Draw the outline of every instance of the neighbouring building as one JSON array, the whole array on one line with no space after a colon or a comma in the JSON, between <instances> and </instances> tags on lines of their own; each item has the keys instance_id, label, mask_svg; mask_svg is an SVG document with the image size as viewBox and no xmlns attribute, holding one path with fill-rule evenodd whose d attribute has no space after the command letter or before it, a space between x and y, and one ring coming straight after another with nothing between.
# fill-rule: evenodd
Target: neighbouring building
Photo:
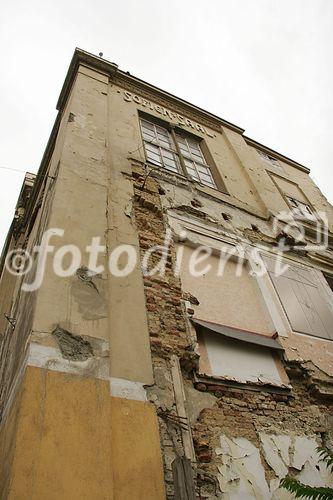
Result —
<instances>
[{"instance_id":1,"label":"neighbouring building","mask_svg":"<svg viewBox=\"0 0 333 500\"><path fill-rule=\"evenodd\" d=\"M288 473L311 485L330 485L333 480L318 455L317 446L332 447L333 346L333 209L309 176L308 168L248 138L241 128L120 70L117 65L79 49L75 51L57 104L58 114L37 175L27 173L1 259L0 395L1 498L14 500L105 499L279 499L292 498L278 484Z\"/></svg>"}]
</instances>

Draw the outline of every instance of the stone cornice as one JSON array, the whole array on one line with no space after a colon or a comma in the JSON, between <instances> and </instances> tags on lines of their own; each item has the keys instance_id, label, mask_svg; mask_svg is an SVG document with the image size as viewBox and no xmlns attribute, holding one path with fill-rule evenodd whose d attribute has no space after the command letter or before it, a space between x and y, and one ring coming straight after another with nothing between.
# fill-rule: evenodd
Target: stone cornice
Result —
<instances>
[{"instance_id":1,"label":"stone cornice","mask_svg":"<svg viewBox=\"0 0 333 500\"><path fill-rule=\"evenodd\" d=\"M294 167L308 174L309 174L310 170L309 168L273 150L248 137L243 135L244 138L247 144L259 150L269 154Z\"/></svg>"},{"instance_id":2,"label":"stone cornice","mask_svg":"<svg viewBox=\"0 0 333 500\"><path fill-rule=\"evenodd\" d=\"M141 95L152 99L180 113L190 115L197 121L217 131L221 131L221 126L227 127L241 134L245 133L243 129L223 119L165 91L125 72L119 69L117 64L109 62L99 57L77 48L76 48L57 103L57 109L60 110L64 108L66 102L79 65L83 64L88 66L110 76L111 80L122 87L132 91L137 92Z\"/></svg>"},{"instance_id":3,"label":"stone cornice","mask_svg":"<svg viewBox=\"0 0 333 500\"><path fill-rule=\"evenodd\" d=\"M183 114L204 125L216 131L222 132L221 127L226 127L242 135L247 143L252 146L277 157L277 158L306 173L310 172L309 168L261 144L250 138L243 135L246 130L221 118L213 114L155 86L150 84L119 69L117 64L108 61L102 58L76 47L57 103L57 108L59 111L63 110L65 105L80 64L90 67L108 76L113 83L117 84L121 87L173 110L178 113Z\"/></svg>"}]
</instances>

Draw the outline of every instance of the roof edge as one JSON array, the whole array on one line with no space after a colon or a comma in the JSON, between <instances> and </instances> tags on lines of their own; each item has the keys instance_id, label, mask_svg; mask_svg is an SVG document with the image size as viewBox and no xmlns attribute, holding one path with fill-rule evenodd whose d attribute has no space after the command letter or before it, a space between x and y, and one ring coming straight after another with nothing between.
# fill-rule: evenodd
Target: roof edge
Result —
<instances>
[{"instance_id":1,"label":"roof edge","mask_svg":"<svg viewBox=\"0 0 333 500\"><path fill-rule=\"evenodd\" d=\"M310 173L310 169L307 167L278 152L262 144L247 136L243 135L244 140L250 145L256 148L273 155L274 156L283 161L304 172L308 174Z\"/></svg>"},{"instance_id":2,"label":"roof edge","mask_svg":"<svg viewBox=\"0 0 333 500\"><path fill-rule=\"evenodd\" d=\"M163 95L170 99L215 121L221 125L231 129L241 134L246 130L220 117L197 106L164 90L126 72L119 69L117 64L108 61L100 57L78 48L76 48L73 55L56 107L58 111L64 107L77 71L78 66L82 63L90 66L98 70L111 75L120 74L123 78L127 79L130 84L134 82L155 92Z\"/></svg>"},{"instance_id":3,"label":"roof edge","mask_svg":"<svg viewBox=\"0 0 333 500\"><path fill-rule=\"evenodd\" d=\"M64 108L79 66L81 64L85 64L97 70L112 76L118 73L129 82L134 82L155 92L163 95L182 105L203 115L215 121L221 125L231 129L241 134L246 142L250 145L276 156L281 160L302 171L308 174L311 172L309 168L274 150L244 135L245 129L242 128L212 113L192 104L185 100L178 97L171 93L164 90L126 72L119 69L118 65L77 47L74 52L57 102L56 108L59 112Z\"/></svg>"}]
</instances>

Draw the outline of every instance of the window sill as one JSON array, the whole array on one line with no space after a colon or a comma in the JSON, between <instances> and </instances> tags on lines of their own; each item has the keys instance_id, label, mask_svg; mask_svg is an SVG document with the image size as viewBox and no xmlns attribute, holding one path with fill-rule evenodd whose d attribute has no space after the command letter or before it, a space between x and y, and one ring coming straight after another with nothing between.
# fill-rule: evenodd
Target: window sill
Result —
<instances>
[{"instance_id":1,"label":"window sill","mask_svg":"<svg viewBox=\"0 0 333 500\"><path fill-rule=\"evenodd\" d=\"M327 343L333 342L333 338L329 338L323 337L308 333L292 330L293 334L297 336L306 337L312 341L316 341L329 342Z\"/></svg>"},{"instance_id":2,"label":"window sill","mask_svg":"<svg viewBox=\"0 0 333 500\"><path fill-rule=\"evenodd\" d=\"M143 167L146 166L153 170L155 176L159 177L162 179L175 185L180 185L188 190L191 185L197 190L199 194L210 198L217 202L225 203L229 206L240 209L249 214L257 217L265 221L269 220L269 215L248 206L245 206L234 198L228 193L203 185L196 181L192 180L181 174L172 172L148 162L143 161L133 157L128 157L128 160L136 163Z\"/></svg>"},{"instance_id":3,"label":"window sill","mask_svg":"<svg viewBox=\"0 0 333 500\"><path fill-rule=\"evenodd\" d=\"M285 385L277 386L266 383L240 382L234 381L221 377L212 377L202 374L194 374L194 384L197 389L202 392L212 392L216 395L223 392L223 388L226 387L230 389L254 391L255 392L265 392L287 396L291 396L292 385Z\"/></svg>"}]
</instances>

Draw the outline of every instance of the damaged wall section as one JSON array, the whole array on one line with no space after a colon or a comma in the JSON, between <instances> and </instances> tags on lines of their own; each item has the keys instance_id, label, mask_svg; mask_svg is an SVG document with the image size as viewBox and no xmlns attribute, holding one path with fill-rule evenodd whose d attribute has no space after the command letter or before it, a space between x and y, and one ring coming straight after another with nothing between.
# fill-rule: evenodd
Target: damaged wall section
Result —
<instances>
[{"instance_id":1,"label":"damaged wall section","mask_svg":"<svg viewBox=\"0 0 333 500\"><path fill-rule=\"evenodd\" d=\"M194 289L183 288L179 279L174 276L173 269L175 262L175 245L172 241L167 259L167 271L164 277L144 277L148 322L153 360L155 384L147 389L149 400L155 404L159 418L162 451L164 463L167 498L174 498L177 493L177 478L174 474L173 465L176 458L182 457L191 459L195 491L198 498L218 499L223 498L286 498L286 493L278 489L280 479L289 473L306 482L319 485L329 484L329 480L314 449L319 445L330 446L332 442L332 409L329 401L318 400L309 390L309 379L303 372L295 377L295 370L289 372L293 392L274 390L268 392L263 388L241 387L237 388L222 384L213 378L205 384L198 382L198 353L195 333L190 324L186 308L189 304L196 309L200 302ZM163 245L164 237L168 225L166 211L161 200L167 190L164 181L162 190L156 178L147 174L142 166L133 165L135 192L134 212L139 236L141 253L155 245ZM185 413L181 413L177 404L177 386L173 377L172 365L174 356L179 360ZM282 385L288 386L289 380L284 371L277 370L276 374ZM187 437L193 438L194 456L186 445ZM151 260L151 266L156 264L161 256L157 253Z\"/></svg>"}]
</instances>

